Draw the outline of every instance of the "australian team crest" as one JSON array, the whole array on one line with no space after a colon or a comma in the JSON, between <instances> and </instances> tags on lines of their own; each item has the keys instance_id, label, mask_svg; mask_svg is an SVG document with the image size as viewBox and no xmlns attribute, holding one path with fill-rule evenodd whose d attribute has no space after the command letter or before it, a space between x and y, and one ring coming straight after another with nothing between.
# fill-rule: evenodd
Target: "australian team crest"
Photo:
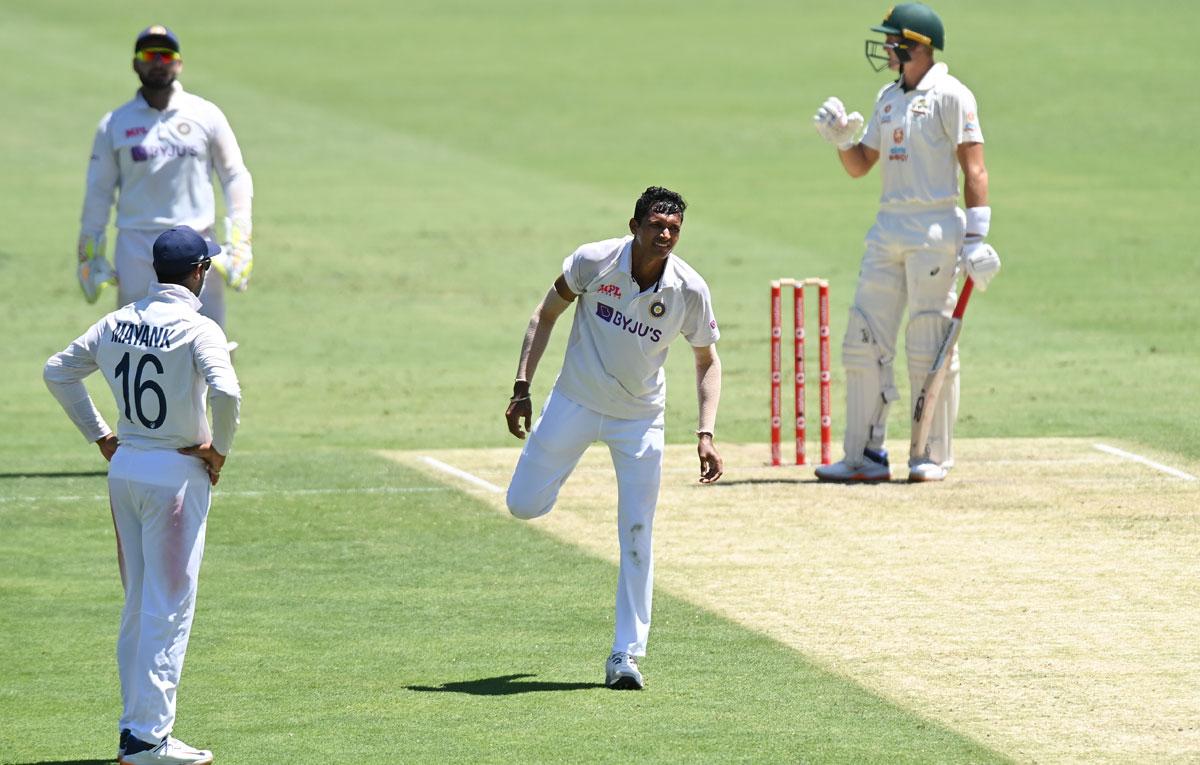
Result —
<instances>
[{"instance_id":1,"label":"australian team crest","mask_svg":"<svg viewBox=\"0 0 1200 765\"><path fill-rule=\"evenodd\" d=\"M661 298L651 303L649 311L652 317L656 318L660 318L664 316L666 311L665 303Z\"/></svg>"}]
</instances>

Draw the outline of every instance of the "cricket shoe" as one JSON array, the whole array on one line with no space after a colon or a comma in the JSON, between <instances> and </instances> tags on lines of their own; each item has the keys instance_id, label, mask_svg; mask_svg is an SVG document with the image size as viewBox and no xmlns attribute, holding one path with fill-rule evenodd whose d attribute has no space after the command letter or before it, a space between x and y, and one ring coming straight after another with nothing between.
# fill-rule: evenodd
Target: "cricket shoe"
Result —
<instances>
[{"instance_id":1,"label":"cricket shoe","mask_svg":"<svg viewBox=\"0 0 1200 765\"><path fill-rule=\"evenodd\" d=\"M119 765L210 765L213 761L213 754L209 751L196 749L175 738L168 736L156 745L145 742L131 735L127 739L125 752L119 759Z\"/></svg>"},{"instance_id":2,"label":"cricket shoe","mask_svg":"<svg viewBox=\"0 0 1200 765\"><path fill-rule=\"evenodd\" d=\"M636 657L624 652L613 652L606 663L606 685L615 690L642 690L644 686L644 678L639 669Z\"/></svg>"},{"instance_id":3,"label":"cricket shoe","mask_svg":"<svg viewBox=\"0 0 1200 765\"><path fill-rule=\"evenodd\" d=\"M128 741L131 735L131 731L127 727L120 730L119 739L119 744L117 752L116 760L120 761L121 757L125 754L127 747Z\"/></svg>"},{"instance_id":4,"label":"cricket shoe","mask_svg":"<svg viewBox=\"0 0 1200 765\"><path fill-rule=\"evenodd\" d=\"M908 481L912 483L923 482L936 482L944 480L948 474L948 466L936 463L926 458L910 459Z\"/></svg>"},{"instance_id":5,"label":"cricket shoe","mask_svg":"<svg viewBox=\"0 0 1200 765\"><path fill-rule=\"evenodd\" d=\"M891 475L886 449L874 450L865 448L862 462L858 465L845 460L828 465L821 465L816 468L815 473L819 481L835 483L874 483L890 481Z\"/></svg>"}]
</instances>

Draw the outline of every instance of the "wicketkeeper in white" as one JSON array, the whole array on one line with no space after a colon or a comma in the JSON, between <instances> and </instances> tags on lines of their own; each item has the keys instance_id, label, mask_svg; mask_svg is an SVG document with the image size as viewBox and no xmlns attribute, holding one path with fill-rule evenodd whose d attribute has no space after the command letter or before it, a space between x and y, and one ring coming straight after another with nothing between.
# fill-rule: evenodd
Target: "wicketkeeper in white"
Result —
<instances>
[{"instance_id":1,"label":"wicketkeeper in white","mask_svg":"<svg viewBox=\"0 0 1200 765\"><path fill-rule=\"evenodd\" d=\"M109 461L108 486L125 600L116 647L123 704L118 759L126 765L212 762L212 752L194 749L172 737L177 689L192 624L212 486L218 481L239 422L240 391L221 328L198 312L206 273L219 248L188 227L175 227L159 235L152 248L156 276L148 295L105 316L44 366L45 382L77 428ZM116 436L98 412L82 380L99 369L112 391L120 414ZM206 399L213 410L211 431L206 415Z\"/></svg>"},{"instance_id":2,"label":"wicketkeeper in white","mask_svg":"<svg viewBox=\"0 0 1200 765\"><path fill-rule=\"evenodd\" d=\"M946 332L955 302L957 267L960 263L982 292L1001 266L995 250L985 243L991 216L981 128L973 93L935 60L933 51L944 49L944 24L934 11L919 2L896 5L873 31L886 35L883 41L867 40L866 55L877 72L888 66L900 76L880 91L862 141L855 139L865 120L856 112L847 114L841 101L830 97L813 117L816 130L835 147L848 175L861 178L879 161L882 180L880 211L866 239L859 279L842 349L846 378L847 410L843 461L816 469L818 479L837 482L889 481L891 475L884 443L889 406L898 399L893 373L899 325L906 306L908 313L905 347L912 390L919 390ZM936 407L927 451L909 456L909 481L939 481L953 467L952 436L958 405L959 386L957 349ZM963 174L964 211L957 206L959 168Z\"/></svg>"},{"instance_id":3,"label":"wicketkeeper in white","mask_svg":"<svg viewBox=\"0 0 1200 765\"><path fill-rule=\"evenodd\" d=\"M200 312L225 327L225 284L240 292L246 290L253 266L251 243L252 180L227 118L215 104L183 90L176 78L182 69L179 40L171 30L158 24L142 31L136 38L133 68L143 85L132 100L103 116L98 126L90 159L78 247L78 277L87 301L94 302L107 283L118 283L118 307L145 297L154 278L151 248L158 235L175 225L187 225L214 241L215 205L212 177L214 170L221 183L227 212L225 250L212 261L221 278L206 280ZM114 272L105 255L105 234L116 192L118 234L113 256Z\"/></svg>"},{"instance_id":4,"label":"wicketkeeper in white","mask_svg":"<svg viewBox=\"0 0 1200 765\"><path fill-rule=\"evenodd\" d=\"M533 314L522 346L513 395L505 413L510 433L519 438L530 435L518 461L506 497L512 515L528 520L551 511L561 488L590 443L603 441L611 452L617 479L617 526L620 554L616 601L615 639L606 666L606 685L619 689L641 689L645 683L636 658L645 655L651 615L653 569L652 528L659 490L664 442L665 379L663 369L671 341L681 333L693 348L699 405L698 450L701 483L712 483L721 477L724 465L712 441L721 385L721 368L715 344L719 336L708 287L699 274L674 253L687 204L676 192L652 186L638 199L629 227L632 236L585 244L564 260L562 271ZM530 383L558 318L578 298L562 369L536 424L531 428Z\"/></svg>"}]
</instances>

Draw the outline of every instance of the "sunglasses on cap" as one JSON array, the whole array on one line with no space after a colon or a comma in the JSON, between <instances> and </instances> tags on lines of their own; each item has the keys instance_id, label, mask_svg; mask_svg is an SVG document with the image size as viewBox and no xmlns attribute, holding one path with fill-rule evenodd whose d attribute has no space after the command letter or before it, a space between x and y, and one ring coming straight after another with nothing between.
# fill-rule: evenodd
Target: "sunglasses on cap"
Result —
<instances>
[{"instance_id":1,"label":"sunglasses on cap","mask_svg":"<svg viewBox=\"0 0 1200 765\"><path fill-rule=\"evenodd\" d=\"M159 62L168 63L179 61L181 57L179 52L166 48L145 48L135 52L135 58L140 61L147 63Z\"/></svg>"}]
</instances>

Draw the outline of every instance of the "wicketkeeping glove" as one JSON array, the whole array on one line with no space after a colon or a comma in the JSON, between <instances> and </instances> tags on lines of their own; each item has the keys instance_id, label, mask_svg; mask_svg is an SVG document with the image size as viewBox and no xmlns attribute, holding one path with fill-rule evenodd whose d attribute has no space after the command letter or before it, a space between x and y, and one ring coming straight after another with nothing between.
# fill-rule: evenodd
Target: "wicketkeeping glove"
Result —
<instances>
[{"instance_id":1,"label":"wicketkeeping glove","mask_svg":"<svg viewBox=\"0 0 1200 765\"><path fill-rule=\"evenodd\" d=\"M105 257L105 234L96 235L81 234L78 242L77 251L78 260L77 277L82 291L88 303L95 303L106 285L117 283L116 273Z\"/></svg>"},{"instance_id":2,"label":"wicketkeeping glove","mask_svg":"<svg viewBox=\"0 0 1200 765\"><path fill-rule=\"evenodd\" d=\"M864 124L864 117L856 111L847 115L843 103L837 97L829 97L822 105L813 117L814 127L824 140L836 146L840 150L850 149L857 141L856 137Z\"/></svg>"},{"instance_id":3,"label":"wicketkeeping glove","mask_svg":"<svg viewBox=\"0 0 1200 765\"><path fill-rule=\"evenodd\" d=\"M250 228L248 223L234 222L227 218L224 225L228 236L221 253L213 257L213 266L229 286L236 291L243 292L247 289L253 266L253 257L250 240Z\"/></svg>"}]
</instances>

